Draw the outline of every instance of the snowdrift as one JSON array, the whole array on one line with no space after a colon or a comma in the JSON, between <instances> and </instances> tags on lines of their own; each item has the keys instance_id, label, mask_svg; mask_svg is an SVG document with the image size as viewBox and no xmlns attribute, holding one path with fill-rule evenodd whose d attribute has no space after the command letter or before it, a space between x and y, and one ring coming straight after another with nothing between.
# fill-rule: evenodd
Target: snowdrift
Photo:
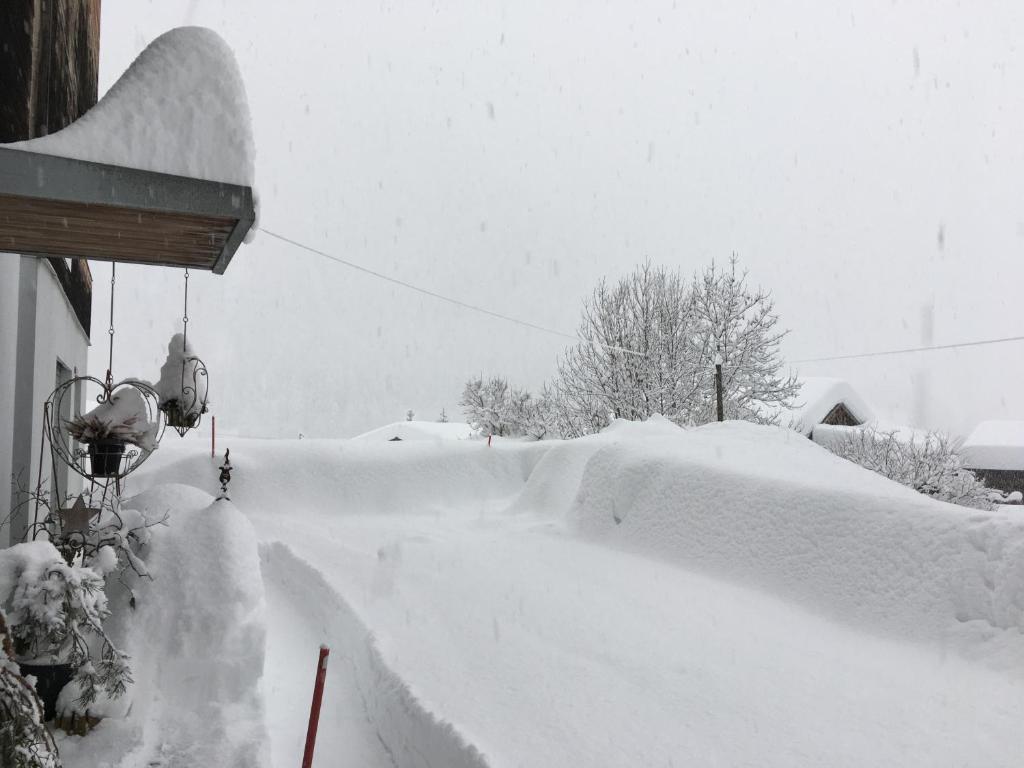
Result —
<instances>
[{"instance_id":1,"label":"snowdrift","mask_svg":"<svg viewBox=\"0 0 1024 768\"><path fill-rule=\"evenodd\" d=\"M834 456L791 430L731 422L685 431L663 424L618 424L613 431L594 438L558 445L539 462L517 508L541 507L544 499L565 499L573 483L577 491L566 513L569 524L582 535L609 545L665 558L682 566L789 597L832 618L873 631L893 632L902 637L958 644L964 652L1023 667L1024 593L1024 517L1005 511L985 513L936 502Z\"/></svg>"}]
</instances>

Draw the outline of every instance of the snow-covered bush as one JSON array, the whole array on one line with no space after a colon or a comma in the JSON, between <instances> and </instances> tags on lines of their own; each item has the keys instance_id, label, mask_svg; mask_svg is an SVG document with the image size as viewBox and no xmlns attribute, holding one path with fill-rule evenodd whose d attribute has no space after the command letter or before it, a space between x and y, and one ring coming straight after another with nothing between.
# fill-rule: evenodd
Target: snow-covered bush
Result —
<instances>
[{"instance_id":1,"label":"snow-covered bush","mask_svg":"<svg viewBox=\"0 0 1024 768\"><path fill-rule=\"evenodd\" d=\"M932 432L922 437L909 438L892 431L882 431L871 428L856 428L846 431L845 436L828 441L827 447L836 454L857 464L939 500L977 509L989 509L993 508L992 491L974 473L963 467L956 441L944 434Z\"/></svg>"},{"instance_id":2,"label":"snow-covered bush","mask_svg":"<svg viewBox=\"0 0 1024 768\"><path fill-rule=\"evenodd\" d=\"M11 549L30 548L19 564L17 578L10 595L0 595L0 600L9 604L14 646L21 660L69 664L76 670L74 680L79 692L77 703L86 708L99 697L116 698L124 693L128 684L132 682L128 656L115 646L103 628L103 622L109 614L103 572L99 564L93 567L69 565L50 542L37 541L16 546Z\"/></svg>"},{"instance_id":3,"label":"snow-covered bush","mask_svg":"<svg viewBox=\"0 0 1024 768\"><path fill-rule=\"evenodd\" d=\"M75 439L85 443L95 443L108 440L137 445L145 450L153 450L156 446L156 425L148 421L148 410L142 394L134 387L126 386L117 390L105 401L89 412L67 422L67 431Z\"/></svg>"},{"instance_id":4,"label":"snow-covered bush","mask_svg":"<svg viewBox=\"0 0 1024 768\"><path fill-rule=\"evenodd\" d=\"M763 421L772 407L789 403L799 390L795 378L782 375L779 345L786 332L777 328L778 320L770 293L747 286L747 275L738 271L735 256L725 271L713 264L689 285L679 272L644 264L613 285L603 279L585 303L578 334L582 340L559 360L554 399L564 436L575 437L606 427L610 416L640 421L658 413L680 425L704 423L716 419L715 360L719 350L723 359L723 392L726 418Z\"/></svg>"},{"instance_id":5,"label":"snow-covered bush","mask_svg":"<svg viewBox=\"0 0 1024 768\"><path fill-rule=\"evenodd\" d=\"M538 397L525 390L511 387L505 378L498 376L485 380L479 376L467 381L460 402L468 422L483 434L509 437L526 436L538 439L554 436L556 432L550 390L546 388Z\"/></svg>"},{"instance_id":6,"label":"snow-covered bush","mask_svg":"<svg viewBox=\"0 0 1024 768\"><path fill-rule=\"evenodd\" d=\"M50 733L44 724L43 706L31 685L21 675L14 657L14 650L4 613L0 608L0 765L11 768L60 768L61 764L56 746Z\"/></svg>"},{"instance_id":7,"label":"snow-covered bush","mask_svg":"<svg viewBox=\"0 0 1024 768\"><path fill-rule=\"evenodd\" d=\"M168 355L160 370L160 377L156 387L160 410L166 413L171 426L192 426L207 409L208 381L206 369L201 361L195 354L191 344L187 342L183 334L174 334L168 345Z\"/></svg>"}]
</instances>

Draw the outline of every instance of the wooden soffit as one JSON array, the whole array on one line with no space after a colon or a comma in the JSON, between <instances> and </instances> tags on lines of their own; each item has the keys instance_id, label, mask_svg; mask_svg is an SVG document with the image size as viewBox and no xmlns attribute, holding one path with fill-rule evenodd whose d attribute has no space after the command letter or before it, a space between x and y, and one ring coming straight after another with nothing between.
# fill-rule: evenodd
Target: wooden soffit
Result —
<instances>
[{"instance_id":1,"label":"wooden soffit","mask_svg":"<svg viewBox=\"0 0 1024 768\"><path fill-rule=\"evenodd\" d=\"M99 260L210 270L221 275L256 218L251 187L235 185L10 149L0 148L0 251L39 256L77 256Z\"/></svg>"}]
</instances>

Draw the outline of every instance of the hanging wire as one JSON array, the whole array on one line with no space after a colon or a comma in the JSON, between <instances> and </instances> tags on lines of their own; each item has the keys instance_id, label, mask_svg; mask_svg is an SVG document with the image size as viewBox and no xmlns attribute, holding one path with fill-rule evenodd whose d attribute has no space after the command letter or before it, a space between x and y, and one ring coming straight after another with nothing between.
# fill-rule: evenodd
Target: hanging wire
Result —
<instances>
[{"instance_id":1,"label":"hanging wire","mask_svg":"<svg viewBox=\"0 0 1024 768\"><path fill-rule=\"evenodd\" d=\"M183 357L186 353L187 343L187 326L189 321L188 312L188 305L189 271L187 266L184 271L185 288L184 289L184 302L183 325Z\"/></svg>"}]
</instances>

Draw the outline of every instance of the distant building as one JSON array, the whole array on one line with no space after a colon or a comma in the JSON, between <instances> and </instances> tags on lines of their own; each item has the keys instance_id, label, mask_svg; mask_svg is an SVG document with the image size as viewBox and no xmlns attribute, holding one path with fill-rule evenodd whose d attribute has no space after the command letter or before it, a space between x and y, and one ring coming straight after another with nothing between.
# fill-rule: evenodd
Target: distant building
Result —
<instances>
[{"instance_id":1,"label":"distant building","mask_svg":"<svg viewBox=\"0 0 1024 768\"><path fill-rule=\"evenodd\" d=\"M1016 491L1024 493L1024 421L1007 421L993 420L979 423L962 445L961 450L965 466L973 471L990 487L1008 493Z\"/></svg>"},{"instance_id":2,"label":"distant building","mask_svg":"<svg viewBox=\"0 0 1024 768\"><path fill-rule=\"evenodd\" d=\"M469 424L457 422L403 421L387 425L370 431L353 438L353 440L383 442L414 441L435 441L466 440L475 436L475 431Z\"/></svg>"},{"instance_id":3,"label":"distant building","mask_svg":"<svg viewBox=\"0 0 1024 768\"><path fill-rule=\"evenodd\" d=\"M779 421L781 425L795 429L811 439L815 439L815 427L823 426L855 427L875 421L875 414L845 380L825 377L809 377L799 379L801 389L792 406L781 413Z\"/></svg>"}]
</instances>

